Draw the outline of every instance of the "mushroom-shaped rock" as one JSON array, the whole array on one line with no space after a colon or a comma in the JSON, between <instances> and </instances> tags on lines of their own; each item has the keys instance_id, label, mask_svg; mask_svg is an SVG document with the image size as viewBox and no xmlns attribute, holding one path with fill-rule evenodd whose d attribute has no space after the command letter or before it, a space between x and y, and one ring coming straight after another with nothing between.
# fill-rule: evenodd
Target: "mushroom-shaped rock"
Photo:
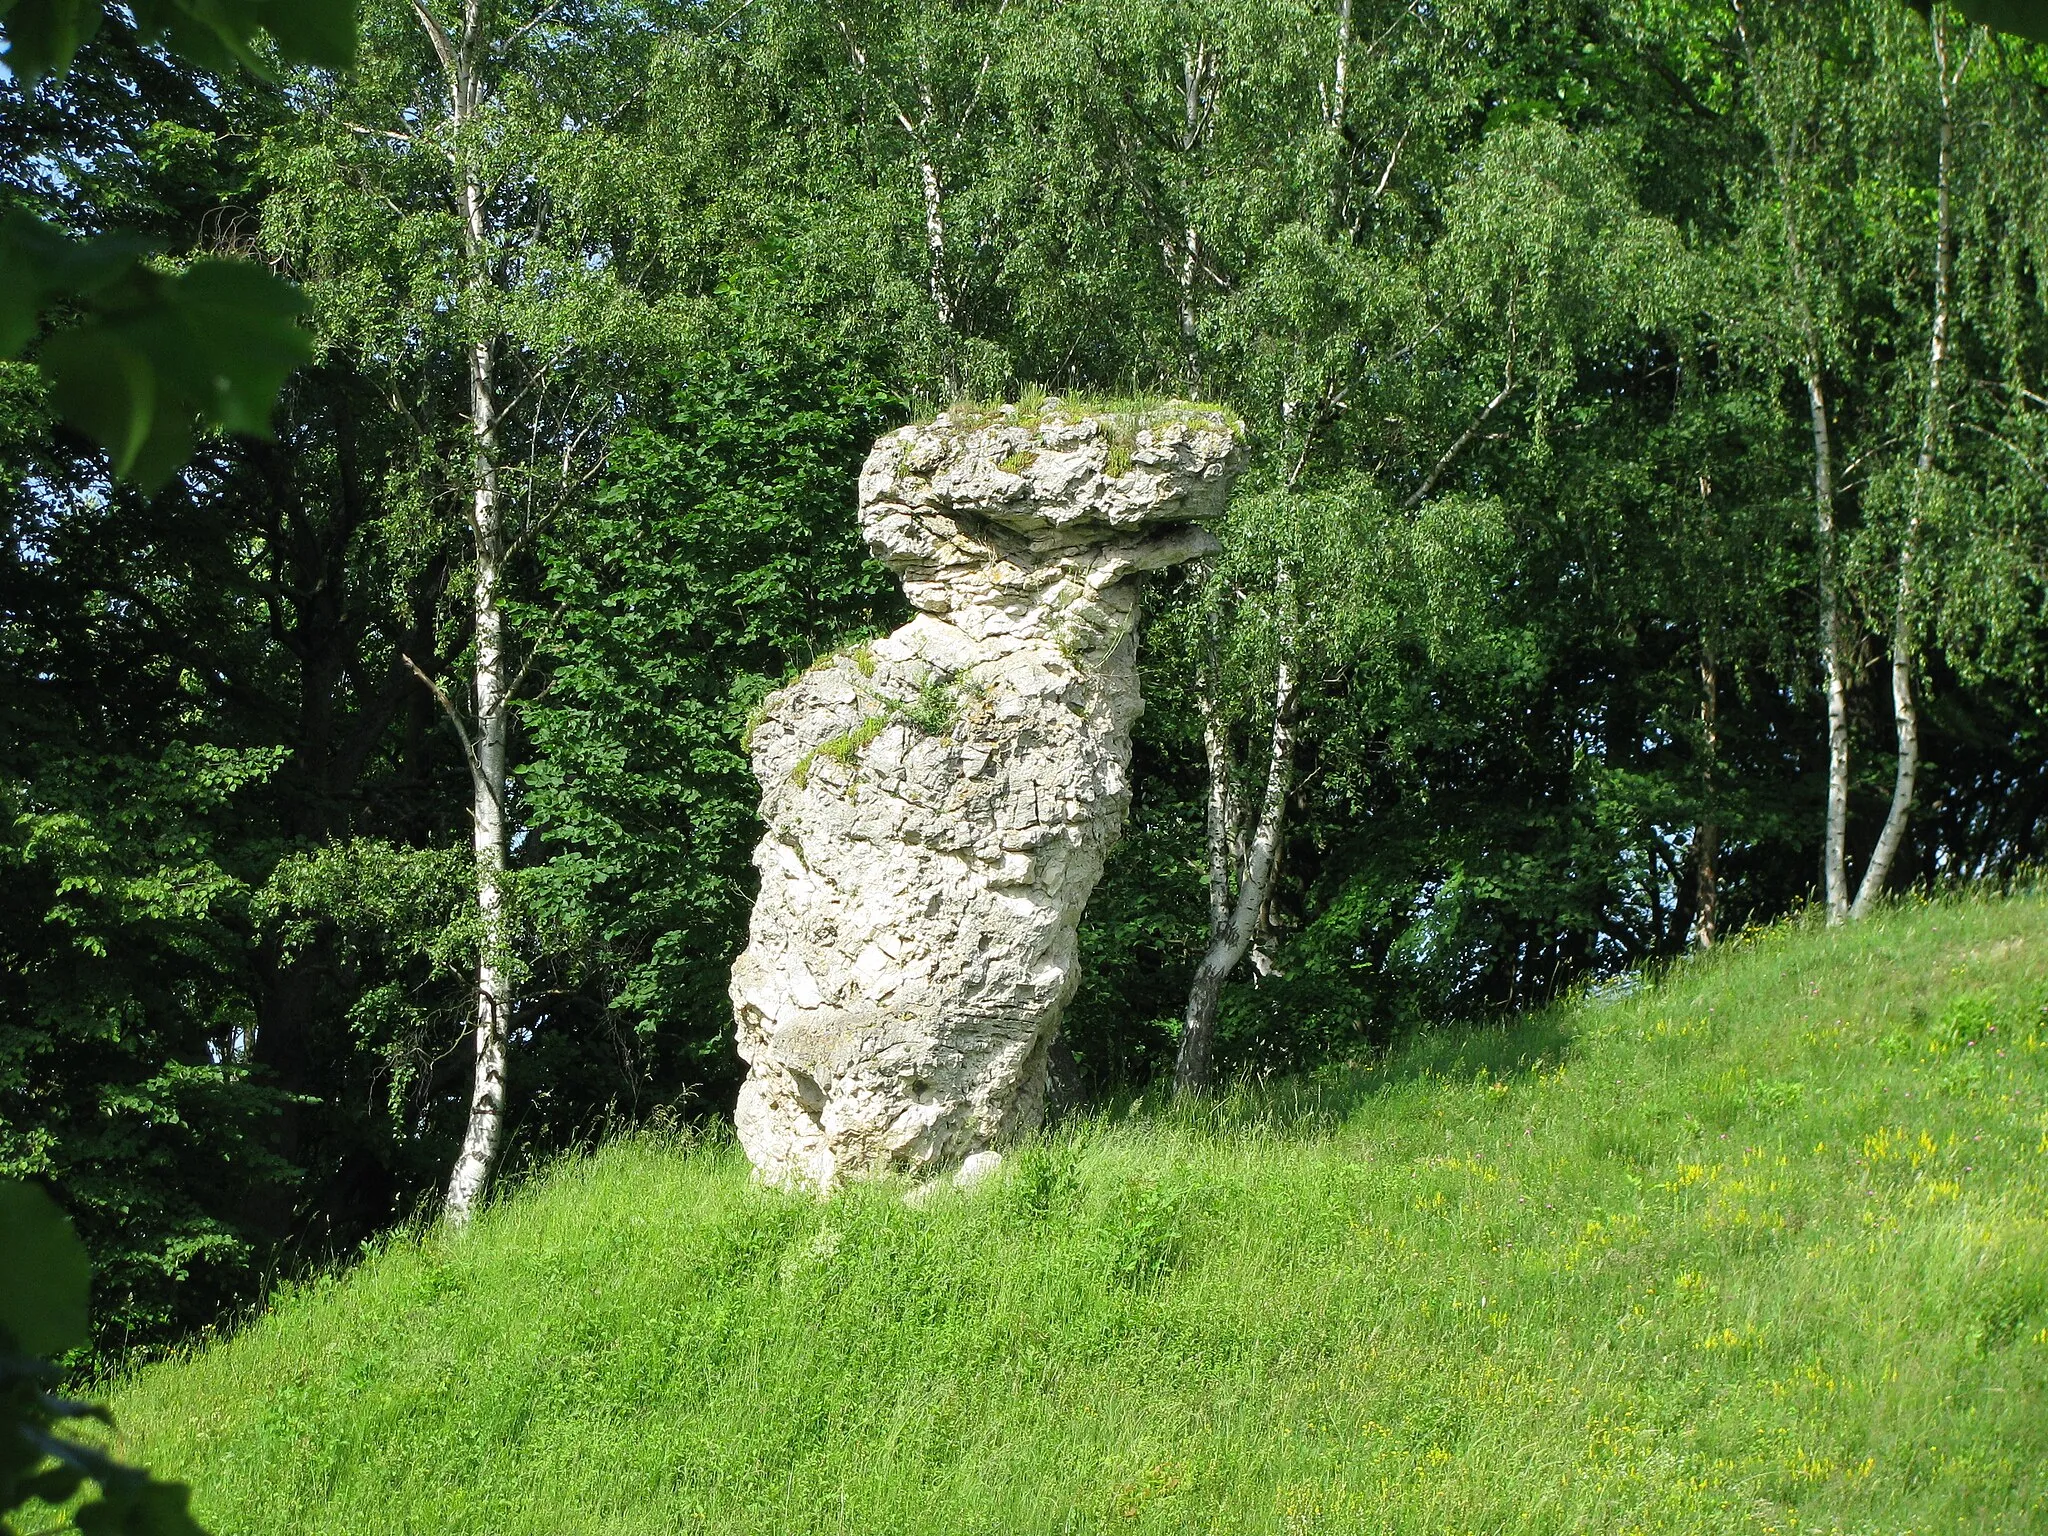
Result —
<instances>
[{"instance_id":1,"label":"mushroom-shaped rock","mask_svg":"<svg viewBox=\"0 0 2048 1536\"><path fill-rule=\"evenodd\" d=\"M848 1179L897 1173L920 1178L964 1163L1036 1127L1042 1116L1049 1047L1077 982L1077 924L1127 812L1131 726L1140 712L1134 635L1140 574L1206 553L1244 456L1236 419L1218 408L1172 403L1138 412L1087 412L1049 399L1037 411L960 409L881 439L860 476L861 523L872 551L898 574L918 615L891 635L829 658L767 699L750 745L767 830L754 855L761 879L747 947L731 973L739 1051L750 1067L735 1113L740 1138L760 1177L777 1184L828 1187Z\"/></svg>"}]
</instances>

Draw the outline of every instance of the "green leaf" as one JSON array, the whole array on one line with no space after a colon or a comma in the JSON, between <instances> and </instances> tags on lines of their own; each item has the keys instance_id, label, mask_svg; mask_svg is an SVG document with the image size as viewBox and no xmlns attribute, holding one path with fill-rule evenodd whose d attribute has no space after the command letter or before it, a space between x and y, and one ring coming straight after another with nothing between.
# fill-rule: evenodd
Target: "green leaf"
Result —
<instances>
[{"instance_id":1,"label":"green leaf","mask_svg":"<svg viewBox=\"0 0 2048 1536\"><path fill-rule=\"evenodd\" d=\"M267 62L254 46L259 24L253 0L144 0L134 6L143 36L160 36L170 52L215 74L229 74L240 68L259 78L272 78Z\"/></svg>"},{"instance_id":2,"label":"green leaf","mask_svg":"<svg viewBox=\"0 0 2048 1536\"><path fill-rule=\"evenodd\" d=\"M85 1342L90 1271L85 1249L56 1203L40 1187L20 1181L0 1180L0 1327L17 1350L37 1356L53 1356Z\"/></svg>"},{"instance_id":3,"label":"green leaf","mask_svg":"<svg viewBox=\"0 0 2048 1536\"><path fill-rule=\"evenodd\" d=\"M263 8L263 24L287 59L316 67L339 70L351 66L355 59L360 23L359 0L274 0Z\"/></svg>"},{"instance_id":4,"label":"green leaf","mask_svg":"<svg viewBox=\"0 0 2048 1536\"><path fill-rule=\"evenodd\" d=\"M313 357L313 338L295 322L306 306L297 289L248 262L204 260L176 276L139 272L134 286L90 321L50 337L36 359L51 381L51 400L66 420L109 450L116 474L151 490L167 482L189 455L194 426L267 436L270 410L287 375Z\"/></svg>"},{"instance_id":5,"label":"green leaf","mask_svg":"<svg viewBox=\"0 0 2048 1536\"><path fill-rule=\"evenodd\" d=\"M26 88L67 71L78 49L96 34L102 18L101 0L0 0L0 21L4 21L7 44L6 66Z\"/></svg>"},{"instance_id":6,"label":"green leaf","mask_svg":"<svg viewBox=\"0 0 2048 1536\"><path fill-rule=\"evenodd\" d=\"M298 289L245 261L206 260L195 263L172 286L170 297L191 346L184 356L204 376L194 381L204 402L200 411L211 427L260 435L267 435L270 412L286 376L313 357L313 338L295 322L308 306Z\"/></svg>"},{"instance_id":7,"label":"green leaf","mask_svg":"<svg viewBox=\"0 0 2048 1536\"><path fill-rule=\"evenodd\" d=\"M220 74L239 67L264 78L270 71L254 45L259 32L268 32L284 61L332 69L343 69L354 63L359 29L359 0L134 0L129 7L144 38L161 39L180 59ZM26 87L67 73L79 49L97 33L103 14L102 0L0 0L0 16L8 46L6 65Z\"/></svg>"},{"instance_id":8,"label":"green leaf","mask_svg":"<svg viewBox=\"0 0 2048 1536\"><path fill-rule=\"evenodd\" d=\"M131 477L158 424L156 371L147 352L132 343L119 328L95 323L56 333L42 348L37 362L51 382L51 399L64 420L109 450L116 476ZM164 445L160 443L152 462L161 457Z\"/></svg>"},{"instance_id":9,"label":"green leaf","mask_svg":"<svg viewBox=\"0 0 2048 1536\"><path fill-rule=\"evenodd\" d=\"M116 285L132 276L142 258L158 249L156 242L139 235L118 233L83 239L72 237L48 223L18 210L0 215L0 359L14 356L32 335L42 303L56 293L88 297Z\"/></svg>"},{"instance_id":10,"label":"green leaf","mask_svg":"<svg viewBox=\"0 0 2048 1536\"><path fill-rule=\"evenodd\" d=\"M340 69L354 63L359 17L357 0L133 0L131 7L143 36L158 37L178 56L220 74L239 67L262 78L270 74L266 59L255 49L258 32L268 32L284 61Z\"/></svg>"}]
</instances>

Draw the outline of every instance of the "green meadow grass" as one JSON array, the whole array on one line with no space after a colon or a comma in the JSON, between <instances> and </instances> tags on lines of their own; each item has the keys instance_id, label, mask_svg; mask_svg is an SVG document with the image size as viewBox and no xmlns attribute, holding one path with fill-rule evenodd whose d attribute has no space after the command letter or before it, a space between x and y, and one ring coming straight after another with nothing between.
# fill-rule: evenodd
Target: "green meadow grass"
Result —
<instances>
[{"instance_id":1,"label":"green meadow grass","mask_svg":"<svg viewBox=\"0 0 2048 1536\"><path fill-rule=\"evenodd\" d=\"M1503 1031L1428 1034L1378 1062L1183 1115L1149 1108L1067 1127L1020 1152L992 1186L907 1207L899 1189L869 1188L823 1202L753 1189L732 1146L629 1138L554 1169L459 1233L434 1229L285 1295L235 1337L145 1371L114 1394L124 1450L197 1486L197 1510L219 1536L320 1532L645 1533L1376 1532L1935 1532L2048 1531L2048 903L2030 898L1906 905L1848 933L1795 924L1754 936L1625 997L1584 999Z\"/></svg>"}]
</instances>

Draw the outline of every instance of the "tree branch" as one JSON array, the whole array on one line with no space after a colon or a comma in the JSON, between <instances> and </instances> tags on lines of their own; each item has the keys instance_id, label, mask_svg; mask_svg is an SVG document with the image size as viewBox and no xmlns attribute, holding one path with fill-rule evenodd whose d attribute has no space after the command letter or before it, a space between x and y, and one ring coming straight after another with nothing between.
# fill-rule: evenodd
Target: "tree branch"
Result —
<instances>
[{"instance_id":1,"label":"tree branch","mask_svg":"<svg viewBox=\"0 0 2048 1536\"><path fill-rule=\"evenodd\" d=\"M366 126L342 120L340 125L359 136L372 137L382 137L409 144L417 142L415 136L393 130Z\"/></svg>"},{"instance_id":2,"label":"tree branch","mask_svg":"<svg viewBox=\"0 0 2048 1536\"><path fill-rule=\"evenodd\" d=\"M834 10L832 18L848 48L850 58L859 73L874 86L906 135L922 149L923 141L920 125L914 124L907 113L871 67L866 51L860 44L850 25L840 13Z\"/></svg>"},{"instance_id":3,"label":"tree branch","mask_svg":"<svg viewBox=\"0 0 2048 1536\"><path fill-rule=\"evenodd\" d=\"M425 31L444 70L452 75L455 68L455 50L453 41L422 0L409 0L411 8Z\"/></svg>"},{"instance_id":4,"label":"tree branch","mask_svg":"<svg viewBox=\"0 0 2048 1536\"><path fill-rule=\"evenodd\" d=\"M1415 511L1434 490L1462 453L1495 415L1519 389L1519 384L1513 380L1510 368L1508 382L1486 405L1458 438L1449 447L1419 487L1402 503L1401 511Z\"/></svg>"},{"instance_id":5,"label":"tree branch","mask_svg":"<svg viewBox=\"0 0 2048 1536\"><path fill-rule=\"evenodd\" d=\"M1384 170L1373 192L1375 202L1384 194L1394 170L1400 153L1413 126L1412 123L1404 127L1401 135L1389 156Z\"/></svg>"},{"instance_id":6,"label":"tree branch","mask_svg":"<svg viewBox=\"0 0 2048 1536\"><path fill-rule=\"evenodd\" d=\"M503 811L502 789L484 776L472 735L458 710L443 688L406 653L399 652L400 660L428 689L443 711L462 745L473 781L484 785L487 792Z\"/></svg>"},{"instance_id":7,"label":"tree branch","mask_svg":"<svg viewBox=\"0 0 2048 1536\"><path fill-rule=\"evenodd\" d=\"M519 41L562 9L566 0L555 0L502 40L498 47L501 54L508 53Z\"/></svg>"},{"instance_id":8,"label":"tree branch","mask_svg":"<svg viewBox=\"0 0 2048 1536\"><path fill-rule=\"evenodd\" d=\"M538 638L534 642L528 656L506 690L505 697L508 701L515 699L529 672L543 649L543 640ZM566 600L557 605L549 621L550 626L561 617L566 607Z\"/></svg>"},{"instance_id":9,"label":"tree branch","mask_svg":"<svg viewBox=\"0 0 2048 1536\"><path fill-rule=\"evenodd\" d=\"M992 64L993 48L985 51L978 69L973 87L952 136L955 145L960 142L968 124L977 108L985 82ZM1010 0L999 0L991 25L1000 22Z\"/></svg>"}]
</instances>

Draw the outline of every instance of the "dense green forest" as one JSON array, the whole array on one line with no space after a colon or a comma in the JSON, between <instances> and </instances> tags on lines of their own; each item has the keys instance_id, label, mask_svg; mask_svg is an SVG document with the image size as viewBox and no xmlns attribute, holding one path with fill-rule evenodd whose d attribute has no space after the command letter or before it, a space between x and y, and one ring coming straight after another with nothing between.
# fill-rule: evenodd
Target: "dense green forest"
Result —
<instances>
[{"instance_id":1,"label":"dense green forest","mask_svg":"<svg viewBox=\"0 0 2048 1536\"><path fill-rule=\"evenodd\" d=\"M304 290L318 356L284 385L269 437L208 435L167 483L144 490L61 417L34 358L0 363L0 970L0 1173L46 1180L93 1250L102 1347L157 1346L439 1201L471 1116L480 1017L509 1045L503 1169L629 1123L717 1118L737 1086L725 976L746 929L756 799L741 740L760 698L817 656L899 622L901 596L859 545L854 482L877 434L960 399L1177 396L1228 402L1254 442L1220 555L1151 589L1132 819L1083 929L1085 983L1066 1021L1078 1096L1107 1099L1166 1079L1212 924L1208 846L1244 843L1273 783L1283 815L1271 890L1217 1004L1217 1074L1274 1074L1367 1055L1417 1023L1487 1017L1686 952L1810 902L1854 922L1887 890L2008 876L2039 857L2048 817L2048 308L2048 51L1897 0L977 0L485 5L366 2L354 67L194 71L113 13L64 75L0 87L0 203L76 232L141 231L170 258L244 257Z\"/></svg>"}]
</instances>

